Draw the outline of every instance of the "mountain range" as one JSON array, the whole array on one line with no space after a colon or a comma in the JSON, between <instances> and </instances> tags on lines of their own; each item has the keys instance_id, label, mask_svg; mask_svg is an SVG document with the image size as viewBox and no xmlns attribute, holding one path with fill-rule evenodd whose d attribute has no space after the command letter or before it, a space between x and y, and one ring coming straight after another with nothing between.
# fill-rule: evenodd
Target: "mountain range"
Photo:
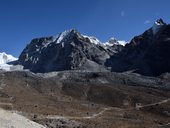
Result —
<instances>
[{"instance_id":1,"label":"mountain range","mask_svg":"<svg viewBox=\"0 0 170 128\"><path fill-rule=\"evenodd\" d=\"M40 73L69 70L100 72L106 71L121 72L130 71L139 73L143 75L152 76L157 76L163 74L161 73L170 72L170 61L168 56L170 51L169 52L170 44L170 25L166 24L162 19L158 19L153 26L140 35L135 37L128 43L111 38L107 43L101 43L97 38L93 37L85 36L78 32L77 30L73 29L63 32L56 36L45 37L33 39L30 44L28 44L19 57L18 64L23 65L25 69L28 69L33 72Z\"/></svg>"},{"instance_id":2,"label":"mountain range","mask_svg":"<svg viewBox=\"0 0 170 128\"><path fill-rule=\"evenodd\" d=\"M79 71L102 72L111 72L109 71L118 72L122 72L129 71L138 73L143 75L152 76L158 76L163 73L170 72L170 62L169 58L170 52L170 25L165 23L162 19L158 19L153 26L140 35L135 37L128 43L124 41L120 41L112 37L108 42L104 43L100 41L95 37L86 36L74 29L63 32L56 36L44 37L40 38L36 38L31 41L22 52L18 60L12 56L5 53L0 53L0 69L10 70L11 65L5 64L11 61L17 61L16 65L22 65L24 68L36 73L44 73L56 71L73 70Z\"/></svg>"}]
</instances>

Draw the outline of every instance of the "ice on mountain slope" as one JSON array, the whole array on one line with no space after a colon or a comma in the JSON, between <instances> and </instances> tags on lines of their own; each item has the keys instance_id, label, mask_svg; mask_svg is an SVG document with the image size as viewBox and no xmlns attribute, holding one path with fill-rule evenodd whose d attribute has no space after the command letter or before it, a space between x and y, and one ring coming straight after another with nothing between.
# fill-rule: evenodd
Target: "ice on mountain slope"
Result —
<instances>
[{"instance_id":1,"label":"ice on mountain slope","mask_svg":"<svg viewBox=\"0 0 170 128\"><path fill-rule=\"evenodd\" d=\"M100 42L96 37L83 35L84 38L88 38L90 41L92 43L98 45L96 44L101 44L101 40Z\"/></svg>"},{"instance_id":2,"label":"ice on mountain slope","mask_svg":"<svg viewBox=\"0 0 170 128\"><path fill-rule=\"evenodd\" d=\"M159 19L156 21L155 22L152 28L153 35L155 35L162 27L166 25L166 23L163 23L165 22L161 19Z\"/></svg>"}]
</instances>

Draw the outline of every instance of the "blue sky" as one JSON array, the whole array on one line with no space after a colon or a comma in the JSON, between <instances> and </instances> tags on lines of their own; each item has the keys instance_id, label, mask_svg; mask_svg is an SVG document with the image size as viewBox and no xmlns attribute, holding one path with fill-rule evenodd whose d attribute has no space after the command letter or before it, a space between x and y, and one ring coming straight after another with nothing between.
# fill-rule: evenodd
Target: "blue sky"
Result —
<instances>
[{"instance_id":1,"label":"blue sky","mask_svg":"<svg viewBox=\"0 0 170 128\"><path fill-rule=\"evenodd\" d=\"M153 22L157 19L162 18L168 23L170 23L169 13L170 11L169 4L170 6L170 0L0 0L0 52L5 52L13 55L18 57L19 55L25 47L33 38L54 35L56 35L61 32L68 29L75 28L83 34L95 36L103 42L107 41L109 38L114 37L118 39L123 40L129 41L136 35L143 33L147 29L152 26Z\"/></svg>"}]
</instances>

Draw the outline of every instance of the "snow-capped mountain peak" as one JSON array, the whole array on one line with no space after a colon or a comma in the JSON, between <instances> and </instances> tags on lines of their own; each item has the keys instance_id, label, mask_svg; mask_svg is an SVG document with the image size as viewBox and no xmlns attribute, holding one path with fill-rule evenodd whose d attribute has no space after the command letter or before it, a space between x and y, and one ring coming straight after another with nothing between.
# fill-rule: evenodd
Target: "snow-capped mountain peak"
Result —
<instances>
[{"instance_id":1,"label":"snow-capped mountain peak","mask_svg":"<svg viewBox=\"0 0 170 128\"><path fill-rule=\"evenodd\" d=\"M1 53L0 54L0 70L2 70L9 71L12 66L13 65L6 64L9 62L15 61L18 59L16 58L11 55L9 55L4 52L3 52Z\"/></svg>"},{"instance_id":2,"label":"snow-capped mountain peak","mask_svg":"<svg viewBox=\"0 0 170 128\"><path fill-rule=\"evenodd\" d=\"M153 35L155 35L162 27L166 25L166 23L161 19L157 19L159 20L156 20L152 28Z\"/></svg>"},{"instance_id":3,"label":"snow-capped mountain peak","mask_svg":"<svg viewBox=\"0 0 170 128\"><path fill-rule=\"evenodd\" d=\"M1 53L0 54L0 64L4 64L9 62L17 60L17 58L16 58L11 55L9 55L4 52L3 52Z\"/></svg>"},{"instance_id":4,"label":"snow-capped mountain peak","mask_svg":"<svg viewBox=\"0 0 170 128\"><path fill-rule=\"evenodd\" d=\"M123 40L117 40L117 39L112 37L112 39L111 37L109 41L104 43L105 46L112 46L117 45L121 45L125 46L128 42L127 42Z\"/></svg>"},{"instance_id":5,"label":"snow-capped mountain peak","mask_svg":"<svg viewBox=\"0 0 170 128\"><path fill-rule=\"evenodd\" d=\"M80 34L76 29L69 29L71 30L67 30L54 37L53 41L57 43L56 44L67 42L67 41L72 39L74 36L75 35L80 36L78 37L83 37L87 39L92 43L98 45L96 44L101 44L101 41L95 37L93 36L88 36Z\"/></svg>"}]
</instances>

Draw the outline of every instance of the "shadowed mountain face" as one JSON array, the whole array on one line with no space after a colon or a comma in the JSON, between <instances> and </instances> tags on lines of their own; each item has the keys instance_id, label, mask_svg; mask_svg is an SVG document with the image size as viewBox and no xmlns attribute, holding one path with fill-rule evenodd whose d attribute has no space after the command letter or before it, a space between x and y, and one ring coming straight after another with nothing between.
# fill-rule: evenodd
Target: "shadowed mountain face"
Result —
<instances>
[{"instance_id":1,"label":"shadowed mountain face","mask_svg":"<svg viewBox=\"0 0 170 128\"><path fill-rule=\"evenodd\" d=\"M29 69L34 72L49 72L54 71L73 70L77 70L96 71L106 71L104 64L106 60L106 59L110 58L110 56L120 51L123 47L122 45L114 44L111 45L113 46L108 46L101 43L100 41L93 37L84 36L75 30L69 30L71 31L66 31L55 37L49 37L45 38L33 39L29 45L24 49L19 58L19 63L23 65L25 69Z\"/></svg>"},{"instance_id":2,"label":"shadowed mountain face","mask_svg":"<svg viewBox=\"0 0 170 128\"><path fill-rule=\"evenodd\" d=\"M170 61L169 57L170 53L170 25L166 25L161 18L160 20L157 20L153 26L153 27L146 31L141 35L134 37L129 44L127 44L123 50L119 53L117 55L113 55L110 59L107 60L106 65L112 67L112 71L121 72L131 70L133 70L138 73L145 75L153 76L157 76L161 74L166 72L170 72Z\"/></svg>"}]
</instances>

